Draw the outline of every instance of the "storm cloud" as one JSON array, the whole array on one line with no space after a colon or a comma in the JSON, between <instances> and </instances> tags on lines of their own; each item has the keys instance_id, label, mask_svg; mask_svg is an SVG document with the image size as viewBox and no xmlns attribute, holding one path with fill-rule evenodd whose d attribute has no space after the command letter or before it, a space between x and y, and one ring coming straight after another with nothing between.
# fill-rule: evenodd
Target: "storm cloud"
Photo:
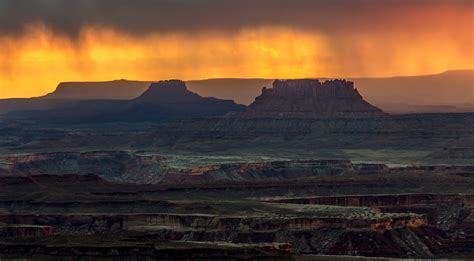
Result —
<instances>
[{"instance_id":1,"label":"storm cloud","mask_svg":"<svg viewBox=\"0 0 474 261\"><path fill-rule=\"evenodd\" d=\"M32 24L41 24L51 29L54 33L67 35L73 37L78 35L84 27L90 26L105 27L135 35L157 32L179 32L192 33L198 31L218 31L231 32L246 28L268 26L283 26L303 30L334 34L358 31L367 33L389 29L394 26L412 26L411 21L407 21L403 14L413 12L423 13L435 9L472 10L474 5L472 0L342 0L335 1L331 0L132 0L0 0L0 32L5 35L20 34ZM437 24L448 23L450 18L441 15L435 19ZM417 25L430 28L430 21L420 20Z\"/></svg>"},{"instance_id":2,"label":"storm cloud","mask_svg":"<svg viewBox=\"0 0 474 261\"><path fill-rule=\"evenodd\" d=\"M449 70L474 68L474 37L473 33L474 1L470 0L0 0L0 97L27 97L43 95L52 91L60 81L97 81L126 78L140 80L226 78L296 78L319 77L357 77L430 74Z\"/></svg>"}]
</instances>

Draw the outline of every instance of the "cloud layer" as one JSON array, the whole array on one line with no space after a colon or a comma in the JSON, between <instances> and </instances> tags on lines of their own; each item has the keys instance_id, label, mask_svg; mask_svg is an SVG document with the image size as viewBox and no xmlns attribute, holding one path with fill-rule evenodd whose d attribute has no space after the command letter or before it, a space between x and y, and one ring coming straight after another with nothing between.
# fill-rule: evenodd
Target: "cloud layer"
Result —
<instances>
[{"instance_id":1,"label":"cloud layer","mask_svg":"<svg viewBox=\"0 0 474 261\"><path fill-rule=\"evenodd\" d=\"M474 37L473 33L474 3L470 0L205 0L0 0L0 98L37 96L52 91L59 81L77 81L121 79L154 80L170 78L193 79L232 77L255 77L278 78L381 76L430 74L447 70L474 68Z\"/></svg>"},{"instance_id":2,"label":"cloud layer","mask_svg":"<svg viewBox=\"0 0 474 261\"><path fill-rule=\"evenodd\" d=\"M391 29L389 27L412 26L413 20L417 20L418 26L428 30L433 26L452 23L449 16L444 16L442 12L459 12L472 11L474 3L470 0L309 0L149 0L82 0L78 1L66 0L0 0L0 30L4 33L20 33L31 24L42 23L55 32L76 37L86 25L104 27L133 34L160 33L181 31L190 33L204 30L233 31L248 27L275 26L283 26L332 34L357 31L365 33ZM437 13L436 21L422 19L424 13Z\"/></svg>"}]
</instances>

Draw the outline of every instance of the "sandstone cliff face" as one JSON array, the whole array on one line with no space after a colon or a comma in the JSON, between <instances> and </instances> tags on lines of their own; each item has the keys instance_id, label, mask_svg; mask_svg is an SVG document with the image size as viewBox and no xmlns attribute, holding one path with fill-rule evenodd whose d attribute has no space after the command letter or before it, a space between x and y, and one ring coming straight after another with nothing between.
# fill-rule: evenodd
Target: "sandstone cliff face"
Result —
<instances>
[{"instance_id":1,"label":"sandstone cliff face","mask_svg":"<svg viewBox=\"0 0 474 261\"><path fill-rule=\"evenodd\" d=\"M308 79L304 80L288 80L284 81L278 80L274 81L272 89L263 88L261 95L243 112L239 116L245 118L299 118L306 119L329 118L349 118L378 117L386 115L383 111L365 101L351 82L343 80L330 80L323 82L317 80Z\"/></svg>"}]
</instances>

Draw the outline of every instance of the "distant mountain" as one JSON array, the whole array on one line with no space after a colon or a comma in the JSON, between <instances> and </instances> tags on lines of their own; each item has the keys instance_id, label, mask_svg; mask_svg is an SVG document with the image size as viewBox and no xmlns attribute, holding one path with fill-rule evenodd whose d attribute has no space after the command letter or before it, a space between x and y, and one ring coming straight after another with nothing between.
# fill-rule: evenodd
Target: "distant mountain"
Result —
<instances>
[{"instance_id":1,"label":"distant mountain","mask_svg":"<svg viewBox=\"0 0 474 261\"><path fill-rule=\"evenodd\" d=\"M123 80L119 80L100 82L64 82L59 84L54 92L42 97L48 99L60 99L83 100L101 100L99 99L108 100L126 100L136 98L149 88L150 82L142 81L131 81L121 79Z\"/></svg>"},{"instance_id":2,"label":"distant mountain","mask_svg":"<svg viewBox=\"0 0 474 261\"><path fill-rule=\"evenodd\" d=\"M463 112L474 111L474 70L461 70L457 71L450 71L439 74L422 76L394 77L390 78L360 78L352 79L358 88L367 100L387 111L395 113L428 112Z\"/></svg>"},{"instance_id":3,"label":"distant mountain","mask_svg":"<svg viewBox=\"0 0 474 261\"><path fill-rule=\"evenodd\" d=\"M296 119L342 118L356 118L375 117L386 116L383 111L365 101L354 86L352 82L343 80L329 80L322 82L312 79L305 79L301 80L275 80L271 89L263 88L262 92L248 108L239 114L239 117L249 118Z\"/></svg>"},{"instance_id":4,"label":"distant mountain","mask_svg":"<svg viewBox=\"0 0 474 261\"><path fill-rule=\"evenodd\" d=\"M71 105L58 107L50 110L29 110L12 113L8 116L16 118L23 118L51 122L69 122L73 123L122 121L126 122L135 121L157 121L184 118L196 118L217 116L221 116L229 112L242 110L245 106L237 104L230 100L223 100L215 98L208 98L202 97L195 93L189 91L183 81L175 80L153 82L143 94L136 98L131 100L88 100L75 102Z\"/></svg>"},{"instance_id":5,"label":"distant mountain","mask_svg":"<svg viewBox=\"0 0 474 261\"><path fill-rule=\"evenodd\" d=\"M128 100L133 99L139 96L148 89L150 82L141 81L115 80L114 81L94 82L65 82L58 85L55 91L44 96L31 98L17 98L0 100L0 115L13 111L40 110L49 110L55 108L69 106L73 106L81 101L88 100Z\"/></svg>"},{"instance_id":6,"label":"distant mountain","mask_svg":"<svg viewBox=\"0 0 474 261\"><path fill-rule=\"evenodd\" d=\"M463 112L474 111L474 70L458 70L431 75L383 78L351 78L347 80L353 81L361 94L369 102L389 113L440 112ZM148 89L150 81L139 81L117 80L106 82L74 82L60 83L55 91L45 96L28 99L8 99L0 100L0 115L15 110L30 110L49 109L69 104L73 105L79 101L86 100L131 100L139 96ZM222 99L230 99L242 104L251 104L260 93L263 86L270 87L274 79L246 79L230 78L224 79L195 80L186 82L189 90L205 97L216 97ZM319 78L323 80L328 78Z\"/></svg>"}]
</instances>

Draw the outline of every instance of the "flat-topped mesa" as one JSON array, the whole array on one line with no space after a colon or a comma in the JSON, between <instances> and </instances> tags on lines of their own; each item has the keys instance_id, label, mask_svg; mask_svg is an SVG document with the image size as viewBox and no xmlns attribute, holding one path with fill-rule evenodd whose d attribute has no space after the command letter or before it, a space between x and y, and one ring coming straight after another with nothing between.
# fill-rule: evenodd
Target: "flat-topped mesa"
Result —
<instances>
[{"instance_id":1,"label":"flat-topped mesa","mask_svg":"<svg viewBox=\"0 0 474 261\"><path fill-rule=\"evenodd\" d=\"M236 103L232 100L225 100L212 97L203 97L187 89L186 82L179 80L165 80L152 83L148 89L139 98L132 100L134 108L132 109L130 118L149 120L151 119L158 120L165 118L190 118L213 117L219 117L231 112L235 112L243 110L245 106Z\"/></svg>"},{"instance_id":2,"label":"flat-topped mesa","mask_svg":"<svg viewBox=\"0 0 474 261\"><path fill-rule=\"evenodd\" d=\"M342 80L330 80L323 82L313 79L303 79L301 80L275 80L273 84L273 88L263 88L262 93L245 111L239 114L240 117L247 118L344 118L375 117L387 115L383 111L365 101L354 86L353 82Z\"/></svg>"},{"instance_id":3,"label":"flat-topped mesa","mask_svg":"<svg viewBox=\"0 0 474 261\"><path fill-rule=\"evenodd\" d=\"M184 81L178 80L162 80L164 81L153 82L148 89L139 97L136 100L140 102L161 103L187 102L193 102L202 100L203 98L197 94L188 90Z\"/></svg>"},{"instance_id":4,"label":"flat-topped mesa","mask_svg":"<svg viewBox=\"0 0 474 261\"><path fill-rule=\"evenodd\" d=\"M58 85L55 91L40 98L47 99L56 99L79 100L99 100L103 99L110 100L124 100L133 99L141 95L148 87L150 83L149 82L135 81L131 81L122 79L120 80L97 82L63 82Z\"/></svg>"}]
</instances>

